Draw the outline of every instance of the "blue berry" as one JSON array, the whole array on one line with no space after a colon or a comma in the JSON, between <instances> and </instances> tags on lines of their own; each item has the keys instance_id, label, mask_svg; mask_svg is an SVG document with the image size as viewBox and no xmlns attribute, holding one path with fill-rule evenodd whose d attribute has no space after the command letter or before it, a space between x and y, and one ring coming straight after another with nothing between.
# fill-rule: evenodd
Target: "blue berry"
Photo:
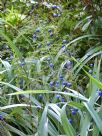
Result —
<instances>
[{"instance_id":1,"label":"blue berry","mask_svg":"<svg viewBox=\"0 0 102 136\"><path fill-rule=\"evenodd\" d=\"M92 74L93 70L92 72L91 68L88 72L91 74Z\"/></svg>"},{"instance_id":2,"label":"blue berry","mask_svg":"<svg viewBox=\"0 0 102 136\"><path fill-rule=\"evenodd\" d=\"M66 86L68 84L66 83L68 82L64 81L63 80L62 85Z\"/></svg>"},{"instance_id":3,"label":"blue berry","mask_svg":"<svg viewBox=\"0 0 102 136\"><path fill-rule=\"evenodd\" d=\"M68 60L66 64L67 64L67 66L73 65L72 64L72 62Z\"/></svg>"},{"instance_id":4,"label":"blue berry","mask_svg":"<svg viewBox=\"0 0 102 136\"><path fill-rule=\"evenodd\" d=\"M78 112L78 109L76 108L73 109L77 112Z\"/></svg>"},{"instance_id":5,"label":"blue berry","mask_svg":"<svg viewBox=\"0 0 102 136\"><path fill-rule=\"evenodd\" d=\"M93 75L94 78L96 78L96 75Z\"/></svg>"},{"instance_id":6,"label":"blue berry","mask_svg":"<svg viewBox=\"0 0 102 136\"><path fill-rule=\"evenodd\" d=\"M60 99L61 96L58 94L56 95L56 99Z\"/></svg>"},{"instance_id":7,"label":"blue berry","mask_svg":"<svg viewBox=\"0 0 102 136\"><path fill-rule=\"evenodd\" d=\"M65 102L65 99L63 98L62 97L61 102Z\"/></svg>"},{"instance_id":8,"label":"blue berry","mask_svg":"<svg viewBox=\"0 0 102 136\"><path fill-rule=\"evenodd\" d=\"M59 81L56 81L56 84L55 84L57 88L60 84Z\"/></svg>"},{"instance_id":9,"label":"blue berry","mask_svg":"<svg viewBox=\"0 0 102 136\"><path fill-rule=\"evenodd\" d=\"M60 105L61 104L57 103L57 106L60 107Z\"/></svg>"},{"instance_id":10,"label":"blue berry","mask_svg":"<svg viewBox=\"0 0 102 136\"><path fill-rule=\"evenodd\" d=\"M36 32L40 32L40 29L38 28L37 27Z\"/></svg>"},{"instance_id":11,"label":"blue berry","mask_svg":"<svg viewBox=\"0 0 102 136\"><path fill-rule=\"evenodd\" d=\"M42 99L43 97L42 93L41 95L40 93L38 96L39 99Z\"/></svg>"},{"instance_id":12,"label":"blue berry","mask_svg":"<svg viewBox=\"0 0 102 136\"><path fill-rule=\"evenodd\" d=\"M52 44L49 42L47 42L47 46L50 46Z\"/></svg>"},{"instance_id":13,"label":"blue berry","mask_svg":"<svg viewBox=\"0 0 102 136\"><path fill-rule=\"evenodd\" d=\"M54 66L51 62L49 65L50 68L53 68Z\"/></svg>"},{"instance_id":14,"label":"blue berry","mask_svg":"<svg viewBox=\"0 0 102 136\"><path fill-rule=\"evenodd\" d=\"M63 79L63 76L61 75L60 74L59 78L62 82Z\"/></svg>"},{"instance_id":15,"label":"blue berry","mask_svg":"<svg viewBox=\"0 0 102 136\"><path fill-rule=\"evenodd\" d=\"M50 29L48 29L48 32L51 33L53 31Z\"/></svg>"},{"instance_id":16,"label":"blue berry","mask_svg":"<svg viewBox=\"0 0 102 136\"><path fill-rule=\"evenodd\" d=\"M47 61L50 61L51 59L52 58L47 58Z\"/></svg>"},{"instance_id":17,"label":"blue berry","mask_svg":"<svg viewBox=\"0 0 102 136\"><path fill-rule=\"evenodd\" d=\"M64 67L64 68L68 69L71 68L72 64L72 62L68 60L65 64Z\"/></svg>"},{"instance_id":18,"label":"blue berry","mask_svg":"<svg viewBox=\"0 0 102 136\"><path fill-rule=\"evenodd\" d=\"M72 115L74 115L76 114L76 111L72 110L71 114L72 112Z\"/></svg>"},{"instance_id":19,"label":"blue berry","mask_svg":"<svg viewBox=\"0 0 102 136\"><path fill-rule=\"evenodd\" d=\"M4 119L2 115L0 115L0 120L3 121L3 119Z\"/></svg>"},{"instance_id":20,"label":"blue berry","mask_svg":"<svg viewBox=\"0 0 102 136\"><path fill-rule=\"evenodd\" d=\"M58 17L62 16L60 15L62 14L58 14Z\"/></svg>"},{"instance_id":21,"label":"blue berry","mask_svg":"<svg viewBox=\"0 0 102 136\"><path fill-rule=\"evenodd\" d=\"M54 84L54 81L51 81L50 84L51 88Z\"/></svg>"},{"instance_id":22,"label":"blue berry","mask_svg":"<svg viewBox=\"0 0 102 136\"><path fill-rule=\"evenodd\" d=\"M68 120L71 125L73 122L73 121L70 117Z\"/></svg>"},{"instance_id":23,"label":"blue berry","mask_svg":"<svg viewBox=\"0 0 102 136\"><path fill-rule=\"evenodd\" d=\"M57 6L57 9L61 10L61 6Z\"/></svg>"},{"instance_id":24,"label":"blue berry","mask_svg":"<svg viewBox=\"0 0 102 136\"><path fill-rule=\"evenodd\" d=\"M57 9L57 5L53 5L52 7L53 9Z\"/></svg>"},{"instance_id":25,"label":"blue berry","mask_svg":"<svg viewBox=\"0 0 102 136\"><path fill-rule=\"evenodd\" d=\"M54 36L53 35L52 31L50 34L50 37Z\"/></svg>"},{"instance_id":26,"label":"blue berry","mask_svg":"<svg viewBox=\"0 0 102 136\"><path fill-rule=\"evenodd\" d=\"M88 65L91 67L93 67L95 65L91 63L91 64Z\"/></svg>"},{"instance_id":27,"label":"blue berry","mask_svg":"<svg viewBox=\"0 0 102 136\"><path fill-rule=\"evenodd\" d=\"M54 15L52 16L57 17L57 14L55 13L52 14Z\"/></svg>"},{"instance_id":28,"label":"blue berry","mask_svg":"<svg viewBox=\"0 0 102 136\"><path fill-rule=\"evenodd\" d=\"M65 47L64 43L61 48L65 48Z\"/></svg>"},{"instance_id":29,"label":"blue berry","mask_svg":"<svg viewBox=\"0 0 102 136\"><path fill-rule=\"evenodd\" d=\"M78 112L78 109L76 108L72 108L69 110L76 112Z\"/></svg>"},{"instance_id":30,"label":"blue berry","mask_svg":"<svg viewBox=\"0 0 102 136\"><path fill-rule=\"evenodd\" d=\"M41 48L41 44L38 44L37 48Z\"/></svg>"},{"instance_id":31,"label":"blue berry","mask_svg":"<svg viewBox=\"0 0 102 136\"><path fill-rule=\"evenodd\" d=\"M102 96L102 91L97 91L97 94L100 96Z\"/></svg>"},{"instance_id":32,"label":"blue berry","mask_svg":"<svg viewBox=\"0 0 102 136\"><path fill-rule=\"evenodd\" d=\"M72 83L68 82L67 85L67 87L71 87L72 85Z\"/></svg>"},{"instance_id":33,"label":"blue berry","mask_svg":"<svg viewBox=\"0 0 102 136\"><path fill-rule=\"evenodd\" d=\"M36 39L37 38L35 33L34 35L33 33L33 39Z\"/></svg>"},{"instance_id":34,"label":"blue berry","mask_svg":"<svg viewBox=\"0 0 102 136\"><path fill-rule=\"evenodd\" d=\"M68 42L65 40L62 41L63 45L64 44Z\"/></svg>"},{"instance_id":35,"label":"blue berry","mask_svg":"<svg viewBox=\"0 0 102 136\"><path fill-rule=\"evenodd\" d=\"M26 63L25 62L21 62L20 65L21 66L23 67Z\"/></svg>"}]
</instances>

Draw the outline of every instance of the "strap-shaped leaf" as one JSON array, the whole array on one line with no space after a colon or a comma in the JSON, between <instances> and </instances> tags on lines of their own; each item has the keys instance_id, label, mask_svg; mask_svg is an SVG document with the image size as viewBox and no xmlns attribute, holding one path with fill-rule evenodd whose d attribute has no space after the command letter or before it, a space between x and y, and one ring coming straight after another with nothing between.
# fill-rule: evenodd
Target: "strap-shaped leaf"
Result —
<instances>
[{"instance_id":1,"label":"strap-shaped leaf","mask_svg":"<svg viewBox=\"0 0 102 136\"><path fill-rule=\"evenodd\" d=\"M83 102L85 106L89 112L91 116L95 122L100 132L102 133L102 121L98 114L94 109L89 103Z\"/></svg>"},{"instance_id":2,"label":"strap-shaped leaf","mask_svg":"<svg viewBox=\"0 0 102 136\"><path fill-rule=\"evenodd\" d=\"M75 136L75 132L72 126L68 120L67 116L66 115L66 111L65 110L66 106L65 104L62 108L61 113L61 117L62 125L66 135L69 136Z\"/></svg>"},{"instance_id":3,"label":"strap-shaped leaf","mask_svg":"<svg viewBox=\"0 0 102 136\"><path fill-rule=\"evenodd\" d=\"M44 110L42 114L42 115L38 129L38 132L39 136L48 136L48 120L47 115L48 105L46 105Z\"/></svg>"}]
</instances>

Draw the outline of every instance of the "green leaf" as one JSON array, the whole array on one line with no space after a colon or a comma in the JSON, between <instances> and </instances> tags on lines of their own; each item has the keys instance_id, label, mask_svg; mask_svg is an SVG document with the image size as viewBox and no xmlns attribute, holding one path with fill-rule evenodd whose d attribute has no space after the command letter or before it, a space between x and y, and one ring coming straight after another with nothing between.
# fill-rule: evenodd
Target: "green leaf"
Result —
<instances>
[{"instance_id":1,"label":"green leaf","mask_svg":"<svg viewBox=\"0 0 102 136\"><path fill-rule=\"evenodd\" d=\"M20 136L26 136L23 132L14 127L10 125L5 122L2 123L5 125L6 129L7 128L12 132L19 135Z\"/></svg>"},{"instance_id":2,"label":"green leaf","mask_svg":"<svg viewBox=\"0 0 102 136\"><path fill-rule=\"evenodd\" d=\"M98 87L94 82L94 81L90 79L89 90L87 90L91 93L89 94L90 96L89 101L90 105L94 105L98 97L96 94L97 94ZM96 58L94 66L93 73L97 73L95 75L95 80L96 78L98 82L99 79L100 71L101 63L101 59L99 60L99 64L96 63L98 63L97 60Z\"/></svg>"},{"instance_id":3,"label":"green leaf","mask_svg":"<svg viewBox=\"0 0 102 136\"><path fill-rule=\"evenodd\" d=\"M55 91L41 90L33 90L21 91L9 94L6 95L13 95L26 94L33 94L46 93L50 93L54 94L58 93L63 95L67 95L72 97L77 98L84 101L88 101L88 99L82 95L80 93L69 88L65 88L71 91L72 93L63 92Z\"/></svg>"},{"instance_id":4,"label":"green leaf","mask_svg":"<svg viewBox=\"0 0 102 136\"><path fill-rule=\"evenodd\" d=\"M49 120L48 130L50 135L53 136L57 136L58 134L58 132L56 128L55 129L55 125L53 125L53 123Z\"/></svg>"},{"instance_id":5,"label":"green leaf","mask_svg":"<svg viewBox=\"0 0 102 136\"><path fill-rule=\"evenodd\" d=\"M89 112L91 116L96 124L100 132L102 133L102 121L98 114L97 113L89 103L83 102L85 106Z\"/></svg>"},{"instance_id":6,"label":"green leaf","mask_svg":"<svg viewBox=\"0 0 102 136\"><path fill-rule=\"evenodd\" d=\"M94 123L93 129L92 136L99 136L99 131L96 125Z\"/></svg>"},{"instance_id":7,"label":"green leaf","mask_svg":"<svg viewBox=\"0 0 102 136\"><path fill-rule=\"evenodd\" d=\"M84 35L82 36L81 36L73 40L66 45L66 48L73 43L74 43L81 40L85 38L91 38L89 37L96 39L94 38L102 37L101 35ZM57 61L59 57L65 50L66 49L61 49L58 53L55 59L55 63Z\"/></svg>"},{"instance_id":8,"label":"green leaf","mask_svg":"<svg viewBox=\"0 0 102 136\"><path fill-rule=\"evenodd\" d=\"M20 93L20 94L24 94L24 95L26 98L29 98L29 95L28 94L24 94L24 91L21 89L9 83L6 83L6 82L0 82L0 84L2 84L7 86L19 92L18 93ZM41 106L41 104L34 97L30 96L30 99L33 103L35 103L36 105ZM17 93L17 92L16 93Z\"/></svg>"},{"instance_id":9,"label":"green leaf","mask_svg":"<svg viewBox=\"0 0 102 136\"><path fill-rule=\"evenodd\" d=\"M83 68L83 70L92 81L101 89L102 89L102 83L89 74L88 75L88 71L87 73Z\"/></svg>"},{"instance_id":10,"label":"green leaf","mask_svg":"<svg viewBox=\"0 0 102 136\"><path fill-rule=\"evenodd\" d=\"M47 115L48 105L46 105L43 111L41 119L39 124L38 131L39 136L48 136L48 120Z\"/></svg>"},{"instance_id":11,"label":"green leaf","mask_svg":"<svg viewBox=\"0 0 102 136\"><path fill-rule=\"evenodd\" d=\"M1 59L0 60L4 66L8 74L9 79L12 79L12 68L10 64L8 64L10 63Z\"/></svg>"},{"instance_id":12,"label":"green leaf","mask_svg":"<svg viewBox=\"0 0 102 136\"><path fill-rule=\"evenodd\" d=\"M9 109L20 107L28 107L37 108L41 108L38 106L36 106L24 104L11 104L13 105L9 105L1 107L0 106L0 110L4 110Z\"/></svg>"},{"instance_id":13,"label":"green leaf","mask_svg":"<svg viewBox=\"0 0 102 136\"><path fill-rule=\"evenodd\" d=\"M75 132L72 126L69 122L67 117L65 109L66 107L66 106L65 104L62 108L61 113L61 117L62 125L66 135L69 136L75 136Z\"/></svg>"},{"instance_id":14,"label":"green leaf","mask_svg":"<svg viewBox=\"0 0 102 136\"><path fill-rule=\"evenodd\" d=\"M86 23L85 24L82 28L82 31L86 31L84 30L88 29L89 26L92 21L91 19Z\"/></svg>"},{"instance_id":15,"label":"green leaf","mask_svg":"<svg viewBox=\"0 0 102 136\"><path fill-rule=\"evenodd\" d=\"M85 106L81 103L72 101L67 103L69 104L68 105L81 109L85 108L83 107Z\"/></svg>"},{"instance_id":16,"label":"green leaf","mask_svg":"<svg viewBox=\"0 0 102 136\"><path fill-rule=\"evenodd\" d=\"M78 63L74 66L74 68L72 69L72 72L74 72L74 77L76 77L77 74L80 72L80 70L83 68L83 66L85 66L86 63L92 59L93 57L97 56L97 55L102 54L102 51L101 50L102 50L102 45L98 45L98 46L96 46L89 50L88 53L85 54L85 56L84 56L80 59L80 61L78 61L74 57L71 58ZM89 55L91 55L89 56ZM75 72L74 72L75 71Z\"/></svg>"},{"instance_id":17,"label":"green leaf","mask_svg":"<svg viewBox=\"0 0 102 136\"><path fill-rule=\"evenodd\" d=\"M21 53L17 47L16 46L6 34L2 31L0 31L0 35L4 37L7 41L9 45L12 50L16 55L19 59L20 58L22 57Z\"/></svg>"},{"instance_id":18,"label":"green leaf","mask_svg":"<svg viewBox=\"0 0 102 136\"><path fill-rule=\"evenodd\" d=\"M85 115L84 120L82 119L79 121L81 122L80 125L80 136L87 136L88 134L88 130L91 124L91 117L89 113L87 112Z\"/></svg>"}]
</instances>

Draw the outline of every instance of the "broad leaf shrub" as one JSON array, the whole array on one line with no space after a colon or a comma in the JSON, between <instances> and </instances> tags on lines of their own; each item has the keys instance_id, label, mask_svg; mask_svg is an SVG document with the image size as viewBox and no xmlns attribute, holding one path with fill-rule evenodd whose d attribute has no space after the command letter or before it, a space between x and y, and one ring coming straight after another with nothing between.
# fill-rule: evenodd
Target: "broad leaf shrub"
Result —
<instances>
[{"instance_id":1,"label":"broad leaf shrub","mask_svg":"<svg viewBox=\"0 0 102 136\"><path fill-rule=\"evenodd\" d=\"M1 1L0 4L0 135L3 136L28 136L55 136L59 135L74 136L102 136L102 82L101 76L102 72L101 66L102 54L102 25L101 27L102 20L101 13L102 15L101 7L102 3L101 0L96 0L90 1L84 0L80 2L76 0L72 1L40 1L11 0L9 1Z\"/></svg>"}]
</instances>

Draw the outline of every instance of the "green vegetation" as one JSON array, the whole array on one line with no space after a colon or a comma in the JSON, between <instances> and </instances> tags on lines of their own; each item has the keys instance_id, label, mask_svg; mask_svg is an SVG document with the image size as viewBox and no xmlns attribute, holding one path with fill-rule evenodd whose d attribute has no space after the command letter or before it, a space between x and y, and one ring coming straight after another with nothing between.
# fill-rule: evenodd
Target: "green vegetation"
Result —
<instances>
[{"instance_id":1,"label":"green vegetation","mask_svg":"<svg viewBox=\"0 0 102 136\"><path fill-rule=\"evenodd\" d=\"M101 0L52 0L48 1L32 0L1 0L0 3L0 136L102 136L102 61L102 4Z\"/></svg>"}]
</instances>

